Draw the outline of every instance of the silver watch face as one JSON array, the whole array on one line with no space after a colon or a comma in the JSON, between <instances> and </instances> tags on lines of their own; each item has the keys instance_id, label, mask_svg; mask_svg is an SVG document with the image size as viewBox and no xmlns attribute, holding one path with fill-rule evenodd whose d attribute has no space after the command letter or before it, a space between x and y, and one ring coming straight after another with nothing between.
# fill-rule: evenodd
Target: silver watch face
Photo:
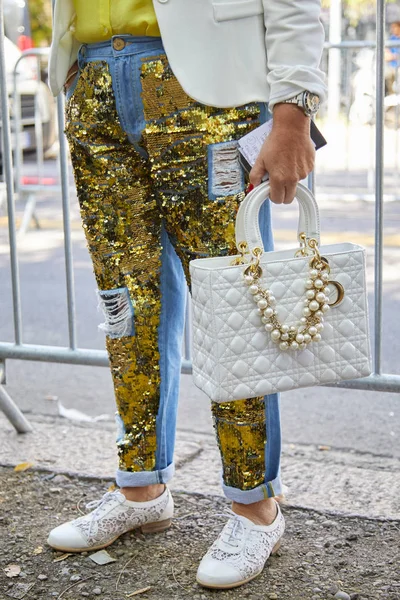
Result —
<instances>
[{"instance_id":1,"label":"silver watch face","mask_svg":"<svg viewBox=\"0 0 400 600\"><path fill-rule=\"evenodd\" d=\"M306 112L307 113L311 115L315 114L318 110L320 105L320 100L318 95L310 93L311 92L305 92L304 97L304 108Z\"/></svg>"}]
</instances>

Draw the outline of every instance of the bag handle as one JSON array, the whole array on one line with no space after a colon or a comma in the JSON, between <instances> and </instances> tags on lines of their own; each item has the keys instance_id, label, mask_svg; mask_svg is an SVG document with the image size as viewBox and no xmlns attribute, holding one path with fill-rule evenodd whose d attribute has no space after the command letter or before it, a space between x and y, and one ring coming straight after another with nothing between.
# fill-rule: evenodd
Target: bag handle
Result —
<instances>
[{"instance_id":1,"label":"bag handle","mask_svg":"<svg viewBox=\"0 0 400 600\"><path fill-rule=\"evenodd\" d=\"M293 324L282 323L275 307L276 300L271 290L264 287L263 280L263 264L261 260L264 250L259 227L259 210L270 192L270 185L266 183L257 187L246 196L239 209L236 221L236 238L240 257L235 257L233 264L243 264L243 278L256 305L265 330L270 333L272 341L279 345L281 351L295 351L305 349L309 343L321 341L325 313L344 299L344 289L339 282L330 281L330 270L329 261L319 253L319 216L317 204L311 192L301 184L297 185L295 196L299 203L300 214L299 223L299 234L300 248L294 256L307 256L308 274L304 282L304 305L300 320ZM336 285L338 298L332 303L329 302L329 283ZM250 261L245 260L250 256Z\"/></svg>"},{"instance_id":2,"label":"bag handle","mask_svg":"<svg viewBox=\"0 0 400 600\"><path fill-rule=\"evenodd\" d=\"M235 231L236 239L236 245L240 253L243 253L243 242L246 242L247 246L246 252L252 253L255 248L259 248L264 251L263 243L259 226L259 212L262 205L269 196L270 190L270 184L266 182L256 187L245 197L240 206L236 219ZM296 197L299 204L299 215L298 234L304 233L307 239L315 239L319 245L320 239L320 225L318 205L312 193L303 184L297 184Z\"/></svg>"}]
</instances>

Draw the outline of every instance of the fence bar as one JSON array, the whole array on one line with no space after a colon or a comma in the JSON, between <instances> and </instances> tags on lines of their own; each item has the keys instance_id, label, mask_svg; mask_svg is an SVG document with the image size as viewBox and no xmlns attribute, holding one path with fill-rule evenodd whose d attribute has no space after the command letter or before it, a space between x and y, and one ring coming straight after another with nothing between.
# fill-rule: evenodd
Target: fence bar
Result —
<instances>
[{"instance_id":1,"label":"fence bar","mask_svg":"<svg viewBox=\"0 0 400 600\"><path fill-rule=\"evenodd\" d=\"M6 80L6 71L4 49L4 25L3 0L0 1L0 86L2 117L2 130L4 175L6 184L10 254L13 306L14 330L16 344L22 344L22 325L19 272L18 264L16 240L16 231L14 197L14 191L12 169L12 150L11 139L10 116L8 94Z\"/></svg>"},{"instance_id":2,"label":"fence bar","mask_svg":"<svg viewBox=\"0 0 400 600\"><path fill-rule=\"evenodd\" d=\"M37 88L39 89L41 78L40 65L41 67L41 57L45 57L49 55L49 48L31 48L31 49L23 51L15 64L13 71L13 107L15 138L14 167L14 177L15 193L20 200L20 189L22 185L21 176L23 161L23 152L21 144L20 134L23 130L22 116L21 111L21 96L18 91L18 69L20 62L25 60L28 57L36 57L37 81ZM35 94L35 139L37 139L37 132L38 94ZM41 156L43 154L43 150L41 150ZM39 179L40 181L40 172ZM43 164L43 156L42 157Z\"/></svg>"},{"instance_id":3,"label":"fence bar","mask_svg":"<svg viewBox=\"0 0 400 600\"><path fill-rule=\"evenodd\" d=\"M33 431L31 426L22 413L14 403L10 397L7 393L2 385L0 385L0 409L5 415L17 431L19 433L28 433Z\"/></svg>"},{"instance_id":4,"label":"fence bar","mask_svg":"<svg viewBox=\"0 0 400 600\"><path fill-rule=\"evenodd\" d=\"M181 364L181 373L184 374L192 374L192 364L190 360L184 359Z\"/></svg>"},{"instance_id":5,"label":"fence bar","mask_svg":"<svg viewBox=\"0 0 400 600\"><path fill-rule=\"evenodd\" d=\"M70 349L75 350L77 347L75 309L75 297L73 271L72 248L71 237L70 214L68 163L66 139L64 133L64 100L61 94L57 98L57 114L59 137L60 150L59 154L60 160L61 191L62 195L63 221L65 262L66 274L67 305L68 317L69 341Z\"/></svg>"},{"instance_id":6,"label":"fence bar","mask_svg":"<svg viewBox=\"0 0 400 600\"><path fill-rule=\"evenodd\" d=\"M308 176L307 181L307 185L308 189L313 193L311 194L315 194L316 182L315 170L313 170Z\"/></svg>"},{"instance_id":7,"label":"fence bar","mask_svg":"<svg viewBox=\"0 0 400 600\"><path fill-rule=\"evenodd\" d=\"M11 343L0 343L0 361L5 358L9 359L26 360L41 362L48 362L88 366L94 366L109 367L109 361L107 352L103 350L81 349L73 349L41 345L26 344L17 346ZM191 360L184 359L182 362L182 372L187 374L192 372Z\"/></svg>"},{"instance_id":8,"label":"fence bar","mask_svg":"<svg viewBox=\"0 0 400 600\"><path fill-rule=\"evenodd\" d=\"M15 140L14 143L14 191L17 198L20 199L21 169L23 162L23 153L21 141L21 134L23 130L21 108L21 97L18 90L18 71L19 59L14 67L13 76L13 107L14 129Z\"/></svg>"},{"instance_id":9,"label":"fence bar","mask_svg":"<svg viewBox=\"0 0 400 600\"><path fill-rule=\"evenodd\" d=\"M0 360L5 358L9 359L28 360L42 362L48 362L89 366L109 366L109 362L107 352L103 350L81 349L73 349L40 345L33 345L26 344L18 346L11 343L0 343Z\"/></svg>"},{"instance_id":10,"label":"fence bar","mask_svg":"<svg viewBox=\"0 0 400 600\"><path fill-rule=\"evenodd\" d=\"M337 384L328 384L323 387L332 387L339 388L363 390L384 392L399 393L400 385L400 375L386 374L374 374L364 378L341 382Z\"/></svg>"},{"instance_id":11,"label":"fence bar","mask_svg":"<svg viewBox=\"0 0 400 600\"><path fill-rule=\"evenodd\" d=\"M385 0L377 0L377 22L376 27L377 33L376 42L377 46L376 65L376 126L375 149L375 230L374 295L374 373L381 374L382 340L382 305L383 261L383 193L384 145L384 107L385 79L384 75L385 61L384 49L385 41Z\"/></svg>"},{"instance_id":12,"label":"fence bar","mask_svg":"<svg viewBox=\"0 0 400 600\"><path fill-rule=\"evenodd\" d=\"M36 145L37 169L38 182L40 183L43 179L44 171L44 150L43 129L42 112L40 104L40 96L41 72L41 58L39 54L36 58L37 86L37 93L35 96L35 112L34 125Z\"/></svg>"},{"instance_id":13,"label":"fence bar","mask_svg":"<svg viewBox=\"0 0 400 600\"><path fill-rule=\"evenodd\" d=\"M37 219L35 214L36 202L36 198L35 194L30 193L28 196L25 206L25 208L21 223L20 224L18 232L20 236L25 234L29 228L32 219L34 219L38 228L39 228Z\"/></svg>"},{"instance_id":14,"label":"fence bar","mask_svg":"<svg viewBox=\"0 0 400 600\"><path fill-rule=\"evenodd\" d=\"M73 350L66 348L48 346L30 345L17 346L10 343L0 343L0 359L5 358L23 360L31 360L39 362L51 362L61 364L67 364L87 366L109 366L109 362L107 352L101 350L79 349ZM400 388L400 375L386 374L378 375L374 374L366 378L326 385L325 387L330 387L354 389L398 393ZM192 374L192 364L190 360L184 359L181 364L181 372L184 374Z\"/></svg>"},{"instance_id":15,"label":"fence bar","mask_svg":"<svg viewBox=\"0 0 400 600\"><path fill-rule=\"evenodd\" d=\"M347 41L343 41L335 43L331 42L324 42L324 49L356 49L371 48L373 49L377 47L377 42L373 41L364 40L360 41L351 40ZM383 38L384 46L389 47L400 47L400 41L390 40L385 41ZM377 25L378 28L378 22Z\"/></svg>"},{"instance_id":16,"label":"fence bar","mask_svg":"<svg viewBox=\"0 0 400 600\"><path fill-rule=\"evenodd\" d=\"M17 431L19 433L27 433L32 431L32 427L19 409L7 393L5 389L1 384L5 383L5 363L0 363L0 411L2 411Z\"/></svg>"}]
</instances>

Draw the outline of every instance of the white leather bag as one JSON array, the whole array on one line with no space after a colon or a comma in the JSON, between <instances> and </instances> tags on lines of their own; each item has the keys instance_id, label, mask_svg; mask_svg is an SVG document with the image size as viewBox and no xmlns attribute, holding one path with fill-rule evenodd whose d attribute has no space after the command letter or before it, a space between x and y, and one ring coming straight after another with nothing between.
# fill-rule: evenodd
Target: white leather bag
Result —
<instances>
[{"instance_id":1,"label":"white leather bag","mask_svg":"<svg viewBox=\"0 0 400 600\"><path fill-rule=\"evenodd\" d=\"M192 260L190 264L193 314L193 371L195 384L214 401L219 402L255 397L281 391L365 377L371 373L371 364L365 274L365 249L352 243L341 243L319 247L320 235L318 207L311 193L300 183L295 194L300 206L299 231L300 248L264 253L258 222L259 209L270 193L266 182L254 189L241 204L236 221L236 239L239 255Z\"/></svg>"}]
</instances>

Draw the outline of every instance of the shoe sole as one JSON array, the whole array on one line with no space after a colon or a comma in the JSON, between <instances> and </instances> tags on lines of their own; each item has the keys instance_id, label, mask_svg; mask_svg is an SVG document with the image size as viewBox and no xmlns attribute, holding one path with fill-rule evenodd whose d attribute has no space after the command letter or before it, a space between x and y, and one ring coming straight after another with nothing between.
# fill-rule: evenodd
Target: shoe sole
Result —
<instances>
[{"instance_id":1,"label":"shoe sole","mask_svg":"<svg viewBox=\"0 0 400 600\"><path fill-rule=\"evenodd\" d=\"M58 546L51 544L47 544L55 550L64 552L75 553L90 552L99 550L107 547L114 543L117 539L126 533L140 529L143 534L154 533L160 533L166 530L170 527L172 523L172 519L167 519L163 521L144 524L140 526L134 528L120 534L107 542L107 543L95 546L92 546L84 548L72 548L65 546Z\"/></svg>"},{"instance_id":2,"label":"shoe sole","mask_svg":"<svg viewBox=\"0 0 400 600\"><path fill-rule=\"evenodd\" d=\"M241 581L229 584L209 584L202 581L196 577L197 583L206 588L215 589L230 589L238 587L245 584L258 577L262 572L265 566L257 573L246 579ZM279 549L281 545L281 541L278 541L272 550L271 555L275 554Z\"/></svg>"}]
</instances>

